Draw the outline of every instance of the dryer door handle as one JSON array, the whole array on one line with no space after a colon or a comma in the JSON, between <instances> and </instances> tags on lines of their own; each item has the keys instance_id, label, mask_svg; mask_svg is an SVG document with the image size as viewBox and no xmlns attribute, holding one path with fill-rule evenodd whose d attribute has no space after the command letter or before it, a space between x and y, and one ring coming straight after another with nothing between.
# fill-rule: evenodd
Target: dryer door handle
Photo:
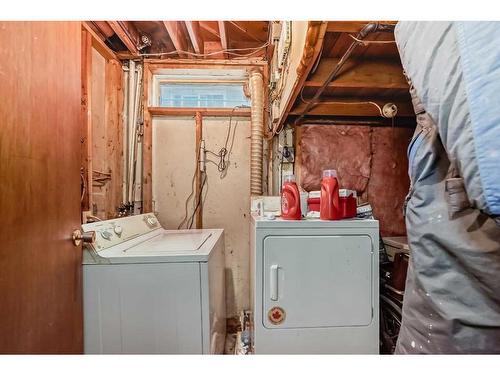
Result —
<instances>
[{"instance_id":1,"label":"dryer door handle","mask_svg":"<svg viewBox=\"0 0 500 375\"><path fill-rule=\"evenodd\" d=\"M278 300L278 272L279 266L277 265L271 265L270 270L270 298L273 302Z\"/></svg>"}]
</instances>

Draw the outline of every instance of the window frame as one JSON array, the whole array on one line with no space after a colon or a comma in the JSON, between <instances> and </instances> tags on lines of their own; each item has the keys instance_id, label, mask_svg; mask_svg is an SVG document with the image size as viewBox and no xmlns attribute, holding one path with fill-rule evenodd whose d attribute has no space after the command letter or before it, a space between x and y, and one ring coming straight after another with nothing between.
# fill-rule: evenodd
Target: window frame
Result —
<instances>
[{"instance_id":1,"label":"window frame","mask_svg":"<svg viewBox=\"0 0 500 375\"><path fill-rule=\"evenodd\" d=\"M234 107L186 107L161 106L161 85L166 84L203 84L212 85L216 84L227 85L236 85L240 86L245 96L244 87L248 80L248 74L246 70L238 69L168 69L159 74L153 74L152 81L153 81L151 98L153 99L151 104L153 107L170 108L209 108L227 110ZM201 99L201 96L198 96L198 104L207 99ZM177 99L182 103L184 98ZM248 106L251 100L248 97Z\"/></svg>"}]
</instances>

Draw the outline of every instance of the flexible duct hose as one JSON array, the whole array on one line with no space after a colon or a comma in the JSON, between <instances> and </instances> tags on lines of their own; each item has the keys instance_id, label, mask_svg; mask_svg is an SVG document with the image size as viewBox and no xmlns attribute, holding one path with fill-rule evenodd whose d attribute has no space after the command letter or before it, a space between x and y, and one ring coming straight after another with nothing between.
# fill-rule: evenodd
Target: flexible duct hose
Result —
<instances>
[{"instance_id":1,"label":"flexible duct hose","mask_svg":"<svg viewBox=\"0 0 500 375\"><path fill-rule=\"evenodd\" d=\"M251 98L251 133L250 178L250 189L252 195L262 195L263 159L264 114L264 101L263 78L263 74L257 71L252 71L250 74L249 83Z\"/></svg>"}]
</instances>

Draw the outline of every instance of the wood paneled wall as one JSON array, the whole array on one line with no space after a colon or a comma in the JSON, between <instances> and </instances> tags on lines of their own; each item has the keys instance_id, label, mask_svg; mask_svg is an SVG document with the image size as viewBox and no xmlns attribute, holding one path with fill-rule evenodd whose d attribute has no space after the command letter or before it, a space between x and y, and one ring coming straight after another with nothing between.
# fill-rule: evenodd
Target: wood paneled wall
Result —
<instances>
[{"instance_id":1,"label":"wood paneled wall","mask_svg":"<svg viewBox=\"0 0 500 375\"><path fill-rule=\"evenodd\" d=\"M83 26L82 33L82 166L86 188L82 203L82 209L102 219L108 219L116 217L118 208L122 202L123 170L123 105L124 101L123 90L123 72L121 62L114 57L113 53L105 49L95 40L96 36L88 29Z\"/></svg>"}]
</instances>

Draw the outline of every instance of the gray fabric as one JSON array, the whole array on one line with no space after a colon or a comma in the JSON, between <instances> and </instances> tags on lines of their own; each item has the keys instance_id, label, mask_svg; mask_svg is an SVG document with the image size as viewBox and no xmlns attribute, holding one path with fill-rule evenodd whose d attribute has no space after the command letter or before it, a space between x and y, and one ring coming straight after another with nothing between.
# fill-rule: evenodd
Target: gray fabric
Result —
<instances>
[{"instance_id":1,"label":"gray fabric","mask_svg":"<svg viewBox=\"0 0 500 375\"><path fill-rule=\"evenodd\" d=\"M399 22L395 29L395 35L402 62L407 75L411 78L412 83L425 110L436 124L442 141L451 160L456 160L460 175L464 180L464 184L467 194L472 205L488 213L488 209L483 190L476 157L468 103L455 30L452 22Z\"/></svg>"},{"instance_id":2,"label":"gray fabric","mask_svg":"<svg viewBox=\"0 0 500 375\"><path fill-rule=\"evenodd\" d=\"M410 168L411 187L406 209L406 223L411 254L403 307L403 320L395 353L500 353L500 229L495 220L477 208L481 206L481 191L475 159L470 131L467 104L462 95L461 73L450 30L452 24L439 22L427 23L403 22L396 27L396 38L406 73L412 80L412 98L418 111L416 135L420 138L414 151ZM444 105L455 109L449 114L443 114Z\"/></svg>"}]
</instances>

